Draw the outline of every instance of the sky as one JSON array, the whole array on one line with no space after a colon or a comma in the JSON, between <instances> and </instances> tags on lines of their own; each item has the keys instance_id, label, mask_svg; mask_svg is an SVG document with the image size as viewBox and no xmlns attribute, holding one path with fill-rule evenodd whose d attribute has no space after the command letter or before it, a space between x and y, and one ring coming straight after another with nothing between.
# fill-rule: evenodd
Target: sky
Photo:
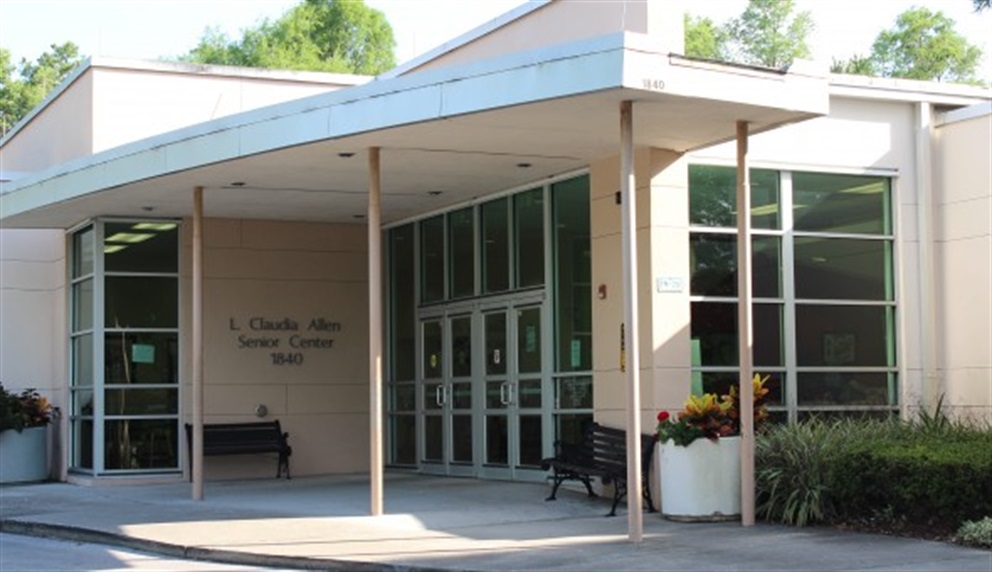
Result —
<instances>
[{"instance_id":1,"label":"sky","mask_svg":"<svg viewBox=\"0 0 992 572\"><path fill-rule=\"evenodd\" d=\"M206 28L215 26L232 37L267 18L274 19L302 0L0 0L0 46L11 51L13 61L34 60L52 45L72 41L79 46L83 55L147 59L169 59L187 52L196 45ZM847 59L856 54L867 55L878 32L892 27L898 14L915 5L941 11L957 22L956 30L985 51L979 76L992 82L992 9L975 15L971 0L795 0L797 10L811 11L816 27L808 40L815 60ZM395 33L397 63L402 63L523 3L519 0L366 0L367 4L384 12ZM741 14L748 0L685 0L689 14L709 17L719 23Z\"/></svg>"}]
</instances>

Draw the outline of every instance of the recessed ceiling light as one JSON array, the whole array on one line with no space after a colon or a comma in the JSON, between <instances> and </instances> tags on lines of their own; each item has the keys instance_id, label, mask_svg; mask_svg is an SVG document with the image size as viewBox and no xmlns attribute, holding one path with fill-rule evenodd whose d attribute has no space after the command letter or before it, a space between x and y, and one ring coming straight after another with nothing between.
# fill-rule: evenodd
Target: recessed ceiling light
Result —
<instances>
[{"instance_id":1,"label":"recessed ceiling light","mask_svg":"<svg viewBox=\"0 0 992 572\"><path fill-rule=\"evenodd\" d=\"M145 212L151 212L155 210L156 209L152 206L142 206L141 209Z\"/></svg>"},{"instance_id":2,"label":"recessed ceiling light","mask_svg":"<svg viewBox=\"0 0 992 572\"><path fill-rule=\"evenodd\" d=\"M529 168L533 165L532 164L527 162L521 162L516 164L517 167L523 169Z\"/></svg>"},{"instance_id":3,"label":"recessed ceiling light","mask_svg":"<svg viewBox=\"0 0 992 572\"><path fill-rule=\"evenodd\" d=\"M431 196L438 196L442 194L442 192L440 191L428 191L427 194Z\"/></svg>"},{"instance_id":4,"label":"recessed ceiling light","mask_svg":"<svg viewBox=\"0 0 992 572\"><path fill-rule=\"evenodd\" d=\"M237 182L232 182L230 185L233 187L242 187L246 185L247 184L243 181L235 181Z\"/></svg>"},{"instance_id":5,"label":"recessed ceiling light","mask_svg":"<svg viewBox=\"0 0 992 572\"><path fill-rule=\"evenodd\" d=\"M353 218L358 219L364 219L366 215L362 214L355 214L354 213Z\"/></svg>"},{"instance_id":6,"label":"recessed ceiling light","mask_svg":"<svg viewBox=\"0 0 992 572\"><path fill-rule=\"evenodd\" d=\"M350 158L354 156L356 154L353 152L342 152L338 153L338 156L342 158Z\"/></svg>"},{"instance_id":7,"label":"recessed ceiling light","mask_svg":"<svg viewBox=\"0 0 992 572\"><path fill-rule=\"evenodd\" d=\"M139 243L154 237L156 235L152 233L135 233L119 232L107 238L106 237L105 242L110 243L127 243L132 244Z\"/></svg>"}]
</instances>

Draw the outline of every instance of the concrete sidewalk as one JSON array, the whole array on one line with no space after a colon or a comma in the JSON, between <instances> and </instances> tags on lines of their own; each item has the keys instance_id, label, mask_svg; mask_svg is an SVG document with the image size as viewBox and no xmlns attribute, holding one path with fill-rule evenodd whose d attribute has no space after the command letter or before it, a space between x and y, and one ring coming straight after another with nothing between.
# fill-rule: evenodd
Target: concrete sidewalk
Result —
<instances>
[{"instance_id":1,"label":"concrete sidewalk","mask_svg":"<svg viewBox=\"0 0 992 572\"><path fill-rule=\"evenodd\" d=\"M637 546L627 541L627 517L606 518L610 502L570 492L561 493L557 502L543 502L549 488L543 485L392 474L385 481L385 517L367 517L369 491L365 477L327 477L207 483L204 502L191 501L189 483L91 487L57 484L0 487L0 531L108 543L185 558L287 568L369 570L443 569L452 570L654 570L827 570L962 571L989 572L992 568L992 552L935 542L842 532L824 528L801 529L760 524L748 529L735 523L687 524L668 522L656 514L645 513L644 542Z\"/></svg>"}]
</instances>

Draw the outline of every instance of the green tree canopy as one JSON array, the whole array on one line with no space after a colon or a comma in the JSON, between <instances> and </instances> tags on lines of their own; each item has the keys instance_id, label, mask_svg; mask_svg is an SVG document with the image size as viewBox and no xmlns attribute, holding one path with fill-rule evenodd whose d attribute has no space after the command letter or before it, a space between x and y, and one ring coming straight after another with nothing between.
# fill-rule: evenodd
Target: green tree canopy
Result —
<instances>
[{"instance_id":1,"label":"green tree canopy","mask_svg":"<svg viewBox=\"0 0 992 572\"><path fill-rule=\"evenodd\" d=\"M807 37L814 27L810 12L794 13L794 0L749 0L748 6L740 16L728 22L725 28L729 40L728 48L732 61L749 64L778 68L786 66L798 58L808 58L811 52L806 42Z\"/></svg>"},{"instance_id":2,"label":"green tree canopy","mask_svg":"<svg viewBox=\"0 0 992 572\"><path fill-rule=\"evenodd\" d=\"M367 74L379 74L395 66L393 31L382 12L366 6L363 0L305 0L274 21L265 21L257 27L245 30L241 39L232 41L216 29L207 29L197 46L180 59L189 62L269 68Z\"/></svg>"},{"instance_id":3,"label":"green tree canopy","mask_svg":"<svg viewBox=\"0 0 992 572\"><path fill-rule=\"evenodd\" d=\"M726 35L724 30L708 18L693 17L686 13L684 20L685 54L689 56L717 60L726 60Z\"/></svg>"},{"instance_id":4,"label":"green tree canopy","mask_svg":"<svg viewBox=\"0 0 992 572\"><path fill-rule=\"evenodd\" d=\"M685 16L685 53L690 56L778 68L789 65L794 59L810 57L810 50L805 40L814 27L811 16L808 12L794 14L794 0L749 0L747 7L741 15L721 25L716 24L708 18Z\"/></svg>"},{"instance_id":5,"label":"green tree canopy","mask_svg":"<svg viewBox=\"0 0 992 572\"><path fill-rule=\"evenodd\" d=\"M13 64L9 50L0 48L0 131L5 133L36 106L56 87L67 77L70 72L82 62L78 47L73 42L67 42L60 45L55 44L51 45L51 51L42 53L34 63L24 59L17 65Z\"/></svg>"},{"instance_id":6,"label":"green tree canopy","mask_svg":"<svg viewBox=\"0 0 992 572\"><path fill-rule=\"evenodd\" d=\"M870 57L857 56L847 61L835 61L832 70L836 72L912 79L967 83L979 83L976 74L982 55L982 49L971 44L955 30L955 22L939 11L935 12L919 7L909 9L898 16L894 27L880 32L873 44Z\"/></svg>"}]
</instances>

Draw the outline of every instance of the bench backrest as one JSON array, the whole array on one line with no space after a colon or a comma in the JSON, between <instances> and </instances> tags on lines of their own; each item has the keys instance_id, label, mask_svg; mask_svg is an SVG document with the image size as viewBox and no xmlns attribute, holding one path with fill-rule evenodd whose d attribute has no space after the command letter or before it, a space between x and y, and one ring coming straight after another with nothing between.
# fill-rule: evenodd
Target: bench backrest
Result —
<instances>
[{"instance_id":1,"label":"bench backrest","mask_svg":"<svg viewBox=\"0 0 992 572\"><path fill-rule=\"evenodd\" d=\"M585 441L583 449L592 453L594 463L606 471L619 475L625 474L627 465L626 444L626 434L625 430L592 423L584 436ZM641 434L640 448L642 472L648 472L653 455L655 439L653 435L647 435Z\"/></svg>"},{"instance_id":2,"label":"bench backrest","mask_svg":"<svg viewBox=\"0 0 992 572\"><path fill-rule=\"evenodd\" d=\"M279 420L268 422L204 424L204 454L229 454L276 451L288 447ZM186 423L187 438L191 440L192 432L192 426Z\"/></svg>"}]
</instances>

